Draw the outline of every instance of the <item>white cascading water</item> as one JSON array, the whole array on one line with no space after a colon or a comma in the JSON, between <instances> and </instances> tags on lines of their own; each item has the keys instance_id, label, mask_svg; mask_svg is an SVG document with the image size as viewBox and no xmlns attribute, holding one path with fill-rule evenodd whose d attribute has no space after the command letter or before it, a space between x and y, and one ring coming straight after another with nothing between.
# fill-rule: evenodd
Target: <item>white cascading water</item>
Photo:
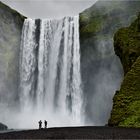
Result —
<instances>
[{"instance_id":1,"label":"white cascading water","mask_svg":"<svg viewBox=\"0 0 140 140\"><path fill-rule=\"evenodd\" d=\"M66 17L61 20L52 20L48 19L40 20L39 31L39 37L37 42L36 32L37 28L36 24L36 20L28 19L25 20L23 28L21 45L20 56L20 82L19 91L21 107L21 111L19 116L21 124L18 126L23 128L36 127L37 125L37 121L41 119L44 120L44 119L48 120L49 126L66 126L83 125L82 120L81 107L82 109L82 92L81 85L80 62L80 54L79 31L79 15L74 17ZM20 117L22 115L23 119Z\"/></svg>"}]
</instances>

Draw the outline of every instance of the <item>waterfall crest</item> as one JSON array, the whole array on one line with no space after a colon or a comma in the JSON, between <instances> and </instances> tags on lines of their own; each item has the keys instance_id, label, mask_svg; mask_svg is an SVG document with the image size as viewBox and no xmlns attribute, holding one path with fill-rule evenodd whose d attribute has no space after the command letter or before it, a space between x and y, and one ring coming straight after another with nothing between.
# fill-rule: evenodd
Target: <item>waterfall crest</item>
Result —
<instances>
[{"instance_id":1,"label":"waterfall crest","mask_svg":"<svg viewBox=\"0 0 140 140\"><path fill-rule=\"evenodd\" d=\"M24 23L22 34L21 46L20 51L20 75L19 92L21 107L21 112L26 113L30 120L30 115L32 114L31 120L35 121L39 121L36 119L47 119L51 127L52 126L63 126L78 125L82 125L82 119L81 110L83 101L82 95L80 67L80 54L79 31L79 16L73 17L66 17L60 20L54 20L48 19L38 20L26 19Z\"/></svg>"}]
</instances>

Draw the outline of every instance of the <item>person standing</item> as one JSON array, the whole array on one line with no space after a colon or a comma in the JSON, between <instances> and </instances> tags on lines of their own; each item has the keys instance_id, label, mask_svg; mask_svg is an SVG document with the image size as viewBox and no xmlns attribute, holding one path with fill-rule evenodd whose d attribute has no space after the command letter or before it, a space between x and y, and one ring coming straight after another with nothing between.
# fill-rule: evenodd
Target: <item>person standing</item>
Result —
<instances>
[{"instance_id":1,"label":"person standing","mask_svg":"<svg viewBox=\"0 0 140 140\"><path fill-rule=\"evenodd\" d=\"M42 121L41 120L37 123L39 123L39 129L43 128L42 127Z\"/></svg>"},{"instance_id":2,"label":"person standing","mask_svg":"<svg viewBox=\"0 0 140 140\"><path fill-rule=\"evenodd\" d=\"M47 122L48 121L44 120L44 127L46 130L47 126Z\"/></svg>"}]
</instances>

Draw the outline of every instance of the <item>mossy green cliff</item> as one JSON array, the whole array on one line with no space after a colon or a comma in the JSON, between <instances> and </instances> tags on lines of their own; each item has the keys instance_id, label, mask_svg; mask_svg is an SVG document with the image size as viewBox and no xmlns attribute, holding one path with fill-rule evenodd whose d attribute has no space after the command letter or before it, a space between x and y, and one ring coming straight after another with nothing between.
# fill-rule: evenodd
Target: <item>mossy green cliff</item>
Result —
<instances>
[{"instance_id":1,"label":"mossy green cliff","mask_svg":"<svg viewBox=\"0 0 140 140\"><path fill-rule=\"evenodd\" d=\"M120 29L115 35L114 40L115 51L118 56L120 57L125 73L125 75L120 91L117 91L115 96L113 100L113 108L109 122L109 125L112 126L134 127L140 127L140 13L138 17L133 23L132 23L130 27Z\"/></svg>"},{"instance_id":2,"label":"mossy green cliff","mask_svg":"<svg viewBox=\"0 0 140 140\"><path fill-rule=\"evenodd\" d=\"M136 17L136 13L139 12L140 2L138 1L130 1L132 0L124 1L105 1L100 0L96 3L90 8L86 10L82 13L80 15L80 25L81 23L80 29L81 37L85 39L90 37L97 36L97 38L99 37L100 39L105 38L109 36L111 37L118 29L124 25L126 26L130 24ZM99 36L96 35L98 34Z\"/></svg>"},{"instance_id":3,"label":"mossy green cliff","mask_svg":"<svg viewBox=\"0 0 140 140\"><path fill-rule=\"evenodd\" d=\"M131 69L131 67L138 57L139 55L140 57L140 40L139 42L140 36L140 29L139 25L140 21L139 21L140 19L138 19L129 27L128 27L121 29L115 34L114 41L114 45L116 54L119 56L123 65L124 70L125 74Z\"/></svg>"},{"instance_id":4,"label":"mossy green cliff","mask_svg":"<svg viewBox=\"0 0 140 140\"><path fill-rule=\"evenodd\" d=\"M130 0L124 1L109 1L99 0L91 7L80 14L80 30L81 52L85 54L84 56L85 58L85 55L89 57L88 55L89 51L92 52L92 57L89 59L95 60L103 58L110 57L114 54L112 50L113 46L113 37L116 31L120 28L130 26L131 22L135 20L139 11L140 5L140 1L134 1ZM97 52L98 48L99 50L104 49L100 46L104 46L101 44L104 44L106 48L108 48L104 54L99 51Z\"/></svg>"},{"instance_id":5,"label":"mossy green cliff","mask_svg":"<svg viewBox=\"0 0 140 140\"><path fill-rule=\"evenodd\" d=\"M120 86L123 76L123 70L122 65L119 58L115 55L113 42L113 38L116 31L121 28L129 26L137 17L137 15L140 10L140 1L134 1L130 0L124 1L114 1L116 0L109 1L99 0L91 7L80 14L80 25L81 59L81 66L82 76L84 87L84 91L85 95L84 99L89 102L85 105L86 110L85 114L87 115L86 123L93 124L94 126L94 122L99 125L103 125L107 122L110 115L111 107L112 103L112 99L115 93L115 90L119 90ZM97 110L98 107L98 112Z\"/></svg>"},{"instance_id":6,"label":"mossy green cliff","mask_svg":"<svg viewBox=\"0 0 140 140\"><path fill-rule=\"evenodd\" d=\"M25 17L20 14L16 11L7 6L1 2L0 3L0 103L4 104L2 103L6 100L8 101L4 103L11 107L10 101L14 98L13 102L17 97L18 99L17 93L18 87L17 89L18 81L18 64L20 44L20 39L21 35L22 27Z\"/></svg>"}]
</instances>

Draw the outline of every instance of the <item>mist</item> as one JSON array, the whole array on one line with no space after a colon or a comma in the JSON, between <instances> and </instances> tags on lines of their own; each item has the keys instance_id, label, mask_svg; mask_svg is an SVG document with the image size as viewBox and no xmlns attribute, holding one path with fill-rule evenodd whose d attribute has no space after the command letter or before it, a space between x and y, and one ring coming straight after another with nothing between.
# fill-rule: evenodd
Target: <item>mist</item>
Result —
<instances>
[{"instance_id":1,"label":"mist","mask_svg":"<svg viewBox=\"0 0 140 140\"><path fill-rule=\"evenodd\" d=\"M116 91L120 89L121 82L123 78L123 68L119 58L116 56L113 47L113 39L109 39L111 40L96 40L93 45L93 42L92 45L94 46L88 45L90 44L90 40L88 40L89 42L85 51L82 55L81 62L82 60L82 76L84 87L84 95L85 101L84 99L85 111L85 124L88 125L102 126L108 123L108 117L109 119L113 103L113 100L112 100L114 96ZM83 47L84 43L82 46Z\"/></svg>"}]
</instances>

